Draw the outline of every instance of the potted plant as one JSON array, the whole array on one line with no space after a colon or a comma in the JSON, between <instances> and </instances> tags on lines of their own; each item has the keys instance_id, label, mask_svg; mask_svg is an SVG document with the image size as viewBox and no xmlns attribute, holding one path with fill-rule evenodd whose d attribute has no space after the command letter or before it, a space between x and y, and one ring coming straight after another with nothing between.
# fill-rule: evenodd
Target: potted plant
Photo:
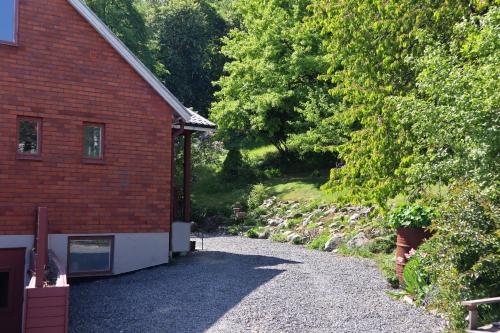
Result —
<instances>
[{"instance_id":1,"label":"potted plant","mask_svg":"<svg viewBox=\"0 0 500 333\"><path fill-rule=\"evenodd\" d=\"M396 272L400 281L403 282L403 274L404 268L407 262L410 251L417 249L423 242L431 236L431 234L427 229L431 224L432 220L435 215L434 211L430 208L415 204L411 205L403 205L392 210L388 215L386 221L386 225L396 230L397 235L396 248Z\"/></svg>"}]
</instances>

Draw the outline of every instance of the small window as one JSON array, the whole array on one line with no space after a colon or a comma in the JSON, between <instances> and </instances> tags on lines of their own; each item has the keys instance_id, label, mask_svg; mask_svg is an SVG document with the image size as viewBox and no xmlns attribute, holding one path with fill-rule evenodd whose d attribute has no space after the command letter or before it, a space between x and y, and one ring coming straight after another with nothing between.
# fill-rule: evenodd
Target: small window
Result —
<instances>
[{"instance_id":1,"label":"small window","mask_svg":"<svg viewBox=\"0 0 500 333\"><path fill-rule=\"evenodd\" d=\"M113 237L70 237L68 246L69 250L68 259L68 271L71 276L86 275L97 275L110 274L112 271L113 245Z\"/></svg>"},{"instance_id":2,"label":"small window","mask_svg":"<svg viewBox=\"0 0 500 333\"><path fill-rule=\"evenodd\" d=\"M104 129L104 125L94 124L84 124L84 158L92 160L103 160L103 149Z\"/></svg>"},{"instance_id":3,"label":"small window","mask_svg":"<svg viewBox=\"0 0 500 333\"><path fill-rule=\"evenodd\" d=\"M22 117L18 119L18 132L17 153L18 155L28 157L33 157L40 156L41 152L41 119L31 118L26 118Z\"/></svg>"},{"instance_id":4,"label":"small window","mask_svg":"<svg viewBox=\"0 0 500 333\"><path fill-rule=\"evenodd\" d=\"M15 44L17 41L17 18L18 4L18 0L0 0L0 43Z\"/></svg>"},{"instance_id":5,"label":"small window","mask_svg":"<svg viewBox=\"0 0 500 333\"><path fill-rule=\"evenodd\" d=\"M0 272L0 310L3 308L7 308L8 306L9 285L9 272Z\"/></svg>"}]
</instances>

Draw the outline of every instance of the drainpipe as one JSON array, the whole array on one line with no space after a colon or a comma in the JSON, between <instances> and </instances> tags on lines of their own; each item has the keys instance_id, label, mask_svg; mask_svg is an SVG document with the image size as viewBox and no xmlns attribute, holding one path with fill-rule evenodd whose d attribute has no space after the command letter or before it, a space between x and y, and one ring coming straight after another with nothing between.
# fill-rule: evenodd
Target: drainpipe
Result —
<instances>
[{"instance_id":1,"label":"drainpipe","mask_svg":"<svg viewBox=\"0 0 500 333\"><path fill-rule=\"evenodd\" d=\"M174 215L175 193L174 188L175 182L174 184L175 168L175 139L180 135L184 133L184 129L185 123L183 120L179 120L180 128L172 132L171 145L171 187L170 192L171 190L170 216L169 231L170 229L169 236L169 258L172 259L172 237L173 225Z\"/></svg>"},{"instance_id":2,"label":"drainpipe","mask_svg":"<svg viewBox=\"0 0 500 333\"><path fill-rule=\"evenodd\" d=\"M45 280L45 270L47 265L48 257L48 212L46 207L38 207L37 227L36 234L36 242L35 265L35 272L36 280L35 284L37 288L42 288L44 284Z\"/></svg>"}]
</instances>

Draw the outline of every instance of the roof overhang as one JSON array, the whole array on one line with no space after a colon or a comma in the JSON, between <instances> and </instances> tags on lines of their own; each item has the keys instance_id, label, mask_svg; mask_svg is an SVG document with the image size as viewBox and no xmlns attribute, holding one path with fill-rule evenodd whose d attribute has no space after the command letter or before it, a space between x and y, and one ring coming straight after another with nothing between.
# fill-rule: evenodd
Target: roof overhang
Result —
<instances>
[{"instance_id":1,"label":"roof overhang","mask_svg":"<svg viewBox=\"0 0 500 333\"><path fill-rule=\"evenodd\" d=\"M191 114L186 108L155 76L128 48L97 16L90 8L79 0L67 0L86 21L120 54L145 81L149 83L152 88L170 105L181 119L187 123L191 120Z\"/></svg>"}]
</instances>

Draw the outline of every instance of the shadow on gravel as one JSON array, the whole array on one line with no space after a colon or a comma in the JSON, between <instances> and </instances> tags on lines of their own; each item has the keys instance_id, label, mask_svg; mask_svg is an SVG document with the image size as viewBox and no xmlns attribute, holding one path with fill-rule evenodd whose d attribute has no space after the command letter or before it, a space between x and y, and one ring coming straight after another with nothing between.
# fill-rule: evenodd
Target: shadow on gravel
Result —
<instances>
[{"instance_id":1,"label":"shadow on gravel","mask_svg":"<svg viewBox=\"0 0 500 333\"><path fill-rule=\"evenodd\" d=\"M203 332L214 324L217 320L254 290L283 272L285 270L271 267L283 264L296 264L300 263L273 257L254 255L248 255L211 251L202 251L188 256L175 259L173 263L121 276L104 279L80 281L74 281L71 288L70 323L70 332L153 332L192 333Z\"/></svg>"}]
</instances>

